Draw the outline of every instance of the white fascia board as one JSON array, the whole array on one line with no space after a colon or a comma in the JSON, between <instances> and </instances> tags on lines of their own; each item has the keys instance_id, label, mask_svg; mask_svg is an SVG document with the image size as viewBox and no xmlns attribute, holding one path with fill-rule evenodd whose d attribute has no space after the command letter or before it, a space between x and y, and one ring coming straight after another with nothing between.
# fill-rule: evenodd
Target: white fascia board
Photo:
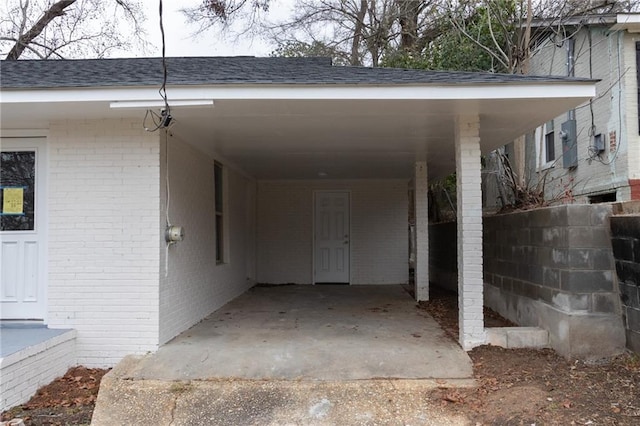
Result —
<instances>
[{"instance_id":1,"label":"white fascia board","mask_svg":"<svg viewBox=\"0 0 640 426\"><path fill-rule=\"evenodd\" d=\"M184 101L233 100L415 100L472 100L495 99L590 98L596 95L595 82L555 82L554 83L516 84L492 84L435 86L431 85L405 85L383 86L361 85L354 86L310 85L304 86L298 85L278 86L274 85L194 86L168 87L167 92L170 106L172 99ZM148 88L45 89L41 90L1 90L0 104L23 103L86 102L153 102L159 99L157 88Z\"/></svg>"},{"instance_id":2,"label":"white fascia board","mask_svg":"<svg viewBox=\"0 0 640 426\"><path fill-rule=\"evenodd\" d=\"M631 33L636 33L640 32L640 14L634 13L629 14L620 14L616 15L616 24L610 28L615 31L626 30Z\"/></svg>"}]
</instances>

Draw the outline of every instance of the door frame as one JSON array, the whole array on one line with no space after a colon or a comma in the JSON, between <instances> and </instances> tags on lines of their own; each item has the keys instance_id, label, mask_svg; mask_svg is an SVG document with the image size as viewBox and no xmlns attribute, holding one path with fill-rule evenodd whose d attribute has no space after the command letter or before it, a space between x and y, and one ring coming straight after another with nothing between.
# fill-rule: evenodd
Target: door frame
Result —
<instances>
[{"instance_id":1,"label":"door frame","mask_svg":"<svg viewBox=\"0 0 640 426\"><path fill-rule=\"evenodd\" d=\"M48 324L48 285L49 281L48 260L48 226L49 222L48 213L48 181L49 171L47 130L8 130L3 132L0 138L0 150L34 150L36 154L36 187L35 208L36 220L34 226L34 231L21 231L25 232L32 232L38 235L39 245L39 260L38 265L42 288L39 293L43 300L41 318L35 320ZM27 318L23 320L33 320Z\"/></svg>"},{"instance_id":2,"label":"door frame","mask_svg":"<svg viewBox=\"0 0 640 426\"><path fill-rule=\"evenodd\" d=\"M316 274L315 274L316 258L316 194L323 193L337 193L335 192L346 193L348 196L349 242L349 268L348 285L352 285L352 240L352 191L349 189L323 189L321 190L312 190L312 223L311 229L312 243L311 284L316 286Z\"/></svg>"}]
</instances>

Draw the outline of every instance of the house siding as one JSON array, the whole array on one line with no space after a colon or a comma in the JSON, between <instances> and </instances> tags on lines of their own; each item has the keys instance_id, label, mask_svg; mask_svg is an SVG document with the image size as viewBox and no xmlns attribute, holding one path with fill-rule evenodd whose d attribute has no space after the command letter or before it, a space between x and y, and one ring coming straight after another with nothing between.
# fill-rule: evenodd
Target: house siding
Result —
<instances>
[{"instance_id":1,"label":"house siding","mask_svg":"<svg viewBox=\"0 0 640 426\"><path fill-rule=\"evenodd\" d=\"M127 354L156 350L158 343L158 285L159 265L157 242L160 237L158 227L159 193L159 139L157 134L145 132L137 120L92 120L88 121L59 121L51 123L47 140L49 156L48 230L48 325L53 328L72 328L77 330L76 350L78 364L94 367L112 366Z\"/></svg>"},{"instance_id":2,"label":"house siding","mask_svg":"<svg viewBox=\"0 0 640 426\"><path fill-rule=\"evenodd\" d=\"M166 184L168 171L170 194L169 219L173 225L184 227L185 238L167 249L163 237L160 242L160 345L196 323L232 299L240 295L255 283L255 182L232 168L226 166L224 176L226 195L225 200L226 206L224 218L226 223L225 250L225 263L216 264L215 246L214 159L225 166L225 160L211 158L177 137L170 137L162 141L160 231L164 233L166 221Z\"/></svg>"},{"instance_id":3,"label":"house siding","mask_svg":"<svg viewBox=\"0 0 640 426\"><path fill-rule=\"evenodd\" d=\"M631 196L629 180L638 173L640 141L638 134L637 92L635 50L635 38L624 32L610 32L606 26L591 26L580 30L575 37L575 76L598 79L597 94L590 107L588 103L575 109L577 125L578 143L577 147L578 165L572 169L563 168L563 148L559 133L562 123L568 119L566 113L554 119L556 161L552 166L538 167L538 173L533 172L534 179L546 178L546 198L551 200L568 201L574 198L579 202L586 202L591 195L615 192L618 200L628 200ZM549 41L539 49L531 61L531 73L537 75L567 75L567 51L564 45L559 47ZM592 134L603 134L606 151L599 156L589 153L593 143ZM540 146L528 150L528 155L535 155L534 164L539 164ZM539 145L533 138L528 143Z\"/></svg>"},{"instance_id":4,"label":"house siding","mask_svg":"<svg viewBox=\"0 0 640 426\"><path fill-rule=\"evenodd\" d=\"M624 47L625 63L627 72L624 77L626 90L625 95L627 136L629 141L628 156L628 165L630 185L640 185L640 133L638 95L638 65L636 43L640 42L640 35L636 34L625 34L626 40ZM631 195L631 199L640 200L640 190L636 189L636 193Z\"/></svg>"},{"instance_id":5,"label":"house siding","mask_svg":"<svg viewBox=\"0 0 640 426\"><path fill-rule=\"evenodd\" d=\"M277 284L287 283L312 284L313 228L313 193L317 190L345 190L351 193L351 223L350 250L351 284L396 284L408 282L408 182L404 180L294 180L288 181L258 181L258 193L257 276L259 282Z\"/></svg>"}]
</instances>

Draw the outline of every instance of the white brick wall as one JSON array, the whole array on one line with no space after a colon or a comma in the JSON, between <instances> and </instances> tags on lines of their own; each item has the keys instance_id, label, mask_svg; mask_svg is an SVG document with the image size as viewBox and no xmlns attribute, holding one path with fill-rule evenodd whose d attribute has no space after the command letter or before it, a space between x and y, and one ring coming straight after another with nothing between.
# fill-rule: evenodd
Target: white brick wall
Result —
<instances>
[{"instance_id":1,"label":"white brick wall","mask_svg":"<svg viewBox=\"0 0 640 426\"><path fill-rule=\"evenodd\" d=\"M575 37L575 77L589 77L600 80L596 85L597 94L593 101L593 124L589 103L576 109L578 141L578 167L574 170L564 169L562 165L562 144L559 135L561 124L567 120L567 115L563 114L554 120L556 137L555 150L557 162L549 171L546 188L548 199L556 197L568 187L579 202L587 201L588 196L600 193L617 192L618 200L624 200L629 198L628 178L636 173L632 169L640 169L640 139L637 128L637 93L634 38L624 32L611 32L605 27L583 28ZM531 74L567 76L566 47L548 43L531 59ZM591 134L592 123L595 127L595 134L601 133L605 139L606 152L596 159L590 159L589 147L593 145ZM609 149L611 136L614 132L617 143L617 154ZM536 156L539 156L540 148L536 148ZM589 41L589 30L591 34L591 48ZM542 177L545 173L539 172L538 177Z\"/></svg>"},{"instance_id":2,"label":"white brick wall","mask_svg":"<svg viewBox=\"0 0 640 426\"><path fill-rule=\"evenodd\" d=\"M168 265L165 265L165 243L161 240L160 329L160 344L165 343L232 299L243 293L255 283L255 182L247 178L230 168L226 168L227 212L224 218L228 226L227 263L216 265L215 248L215 224L213 168L214 160L176 137L171 137L168 142L170 189L170 220L173 225L185 227L185 237L183 241L171 246L169 250ZM166 145L163 139L162 148L162 197L160 225L164 232L165 220Z\"/></svg>"},{"instance_id":3,"label":"white brick wall","mask_svg":"<svg viewBox=\"0 0 640 426\"><path fill-rule=\"evenodd\" d=\"M69 368L76 365L75 342L76 331L69 331L44 342L27 348L4 358L0 358L0 411L24 403L30 399L40 387L45 385L64 374Z\"/></svg>"},{"instance_id":4,"label":"white brick wall","mask_svg":"<svg viewBox=\"0 0 640 426\"><path fill-rule=\"evenodd\" d=\"M77 330L77 360L79 364L94 367L112 366L127 354L156 350L158 343L158 292L159 268L158 241L160 237L158 226L160 168L159 135L143 131L139 120L106 120L84 121L53 121L47 141L49 150L48 214L49 218L48 249L48 323L51 328L72 328Z\"/></svg>"},{"instance_id":5,"label":"white brick wall","mask_svg":"<svg viewBox=\"0 0 640 426\"><path fill-rule=\"evenodd\" d=\"M325 180L259 181L257 197L257 280L263 283L291 283L308 284L312 282L313 190L349 190L351 194L351 284L395 284L408 282L408 183L404 180L347 180L343 181Z\"/></svg>"},{"instance_id":6,"label":"white brick wall","mask_svg":"<svg viewBox=\"0 0 640 426\"><path fill-rule=\"evenodd\" d=\"M425 300L429 300L429 251L428 228L428 186L427 161L416 162L415 169L415 198L416 242L415 288L415 296L418 301Z\"/></svg>"},{"instance_id":7,"label":"white brick wall","mask_svg":"<svg viewBox=\"0 0 640 426\"><path fill-rule=\"evenodd\" d=\"M481 166L480 157L479 116L458 116L455 126L455 140L457 191L457 228L458 250L458 287L460 343L464 349L468 350L485 343L483 308L483 264L482 219Z\"/></svg>"}]
</instances>

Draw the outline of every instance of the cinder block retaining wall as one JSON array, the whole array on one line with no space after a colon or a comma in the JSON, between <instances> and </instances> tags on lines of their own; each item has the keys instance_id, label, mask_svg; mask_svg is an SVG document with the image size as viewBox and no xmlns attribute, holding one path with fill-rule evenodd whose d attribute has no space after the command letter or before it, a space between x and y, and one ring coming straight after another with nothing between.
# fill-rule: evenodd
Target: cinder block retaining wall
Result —
<instances>
[{"instance_id":1,"label":"cinder block retaining wall","mask_svg":"<svg viewBox=\"0 0 640 426\"><path fill-rule=\"evenodd\" d=\"M548 330L551 346L564 356L586 358L604 357L619 353L625 348L625 337L614 273L614 265L609 232L610 205L566 205L522 212L485 217L483 221L484 235L484 260L485 304L521 326L538 326ZM439 224L430 226L431 247L433 259L455 256L446 241L455 241L455 227L451 228L454 233L444 231L450 224ZM433 261L430 275L436 283L437 278L452 275L438 269L450 264ZM452 287L450 279L443 285Z\"/></svg>"},{"instance_id":2,"label":"cinder block retaining wall","mask_svg":"<svg viewBox=\"0 0 640 426\"><path fill-rule=\"evenodd\" d=\"M623 319L626 331L627 347L636 352L640 353L640 214L635 215L615 216L611 218L611 224L612 244L620 294L623 307Z\"/></svg>"}]
</instances>

